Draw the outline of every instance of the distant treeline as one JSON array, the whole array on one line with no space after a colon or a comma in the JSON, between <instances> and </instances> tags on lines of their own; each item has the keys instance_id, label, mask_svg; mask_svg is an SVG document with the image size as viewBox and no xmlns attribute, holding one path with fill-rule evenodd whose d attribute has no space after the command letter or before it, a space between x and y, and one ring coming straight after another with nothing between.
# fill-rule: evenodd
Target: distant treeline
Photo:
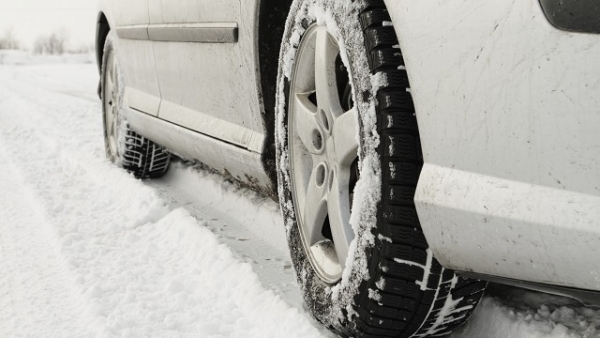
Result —
<instances>
[{"instance_id":1,"label":"distant treeline","mask_svg":"<svg viewBox=\"0 0 600 338\"><path fill-rule=\"evenodd\" d=\"M67 52L72 53L88 53L94 50L93 44L83 45L76 48L68 48L69 35L66 29L58 29L48 34L40 36L34 41L32 52L36 54L56 55L60 55ZM11 50L26 49L20 41L13 28L9 28L0 35L0 50Z\"/></svg>"}]
</instances>

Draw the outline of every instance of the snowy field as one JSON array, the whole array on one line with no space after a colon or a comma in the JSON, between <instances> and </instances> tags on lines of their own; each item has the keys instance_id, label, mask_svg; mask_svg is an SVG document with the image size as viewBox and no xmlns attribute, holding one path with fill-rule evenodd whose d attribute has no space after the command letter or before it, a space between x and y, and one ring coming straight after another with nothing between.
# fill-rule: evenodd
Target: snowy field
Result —
<instances>
[{"instance_id":1,"label":"snowy field","mask_svg":"<svg viewBox=\"0 0 600 338\"><path fill-rule=\"evenodd\" d=\"M283 228L276 203L225 181L220 177L184 163L176 162L167 177L153 181L139 181L104 160L101 109L96 93L98 74L92 56L35 57L16 51L0 55L0 250L0 337L319 337L334 337L312 320L303 307L287 251ZM494 285L477 310L472 319L454 338L600 337L600 309L587 308L569 299Z\"/></svg>"}]
</instances>

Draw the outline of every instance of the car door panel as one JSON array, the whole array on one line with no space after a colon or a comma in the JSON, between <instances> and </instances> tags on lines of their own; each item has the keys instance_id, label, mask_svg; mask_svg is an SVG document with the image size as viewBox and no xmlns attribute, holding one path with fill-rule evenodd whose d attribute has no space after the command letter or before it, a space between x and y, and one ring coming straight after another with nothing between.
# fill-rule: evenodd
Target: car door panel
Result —
<instances>
[{"instance_id":1,"label":"car door panel","mask_svg":"<svg viewBox=\"0 0 600 338\"><path fill-rule=\"evenodd\" d=\"M153 43L156 66L163 101L159 113L160 118L184 127L257 153L262 152L265 128L262 118L262 103L259 96L260 89L255 58L256 53L255 12L257 7L254 2L242 5L239 0L210 1L206 0L181 0L176 7L168 0L149 0L149 10L150 16L149 35Z\"/></svg>"},{"instance_id":2,"label":"car door panel","mask_svg":"<svg viewBox=\"0 0 600 338\"><path fill-rule=\"evenodd\" d=\"M229 21L236 22L240 22L241 6L240 0L179 0L175 6L172 1L166 0L148 0L150 20L153 23L185 23L208 22L225 22Z\"/></svg>"},{"instance_id":3,"label":"car door panel","mask_svg":"<svg viewBox=\"0 0 600 338\"><path fill-rule=\"evenodd\" d=\"M155 64L151 41L148 38L148 29L149 20L147 0L131 0L123 2L112 0L103 3L104 11L110 12L108 16L112 28L118 36L118 53L121 67L125 77L125 104L134 109L156 116L160 105L160 91L155 69Z\"/></svg>"}]
</instances>

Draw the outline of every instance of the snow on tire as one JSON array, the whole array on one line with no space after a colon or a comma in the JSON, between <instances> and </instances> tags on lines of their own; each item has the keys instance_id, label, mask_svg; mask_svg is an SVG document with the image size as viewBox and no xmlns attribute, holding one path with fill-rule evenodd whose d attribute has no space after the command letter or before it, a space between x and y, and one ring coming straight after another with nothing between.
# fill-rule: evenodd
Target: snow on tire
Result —
<instances>
[{"instance_id":1,"label":"snow on tire","mask_svg":"<svg viewBox=\"0 0 600 338\"><path fill-rule=\"evenodd\" d=\"M103 111L104 139L107 158L135 175L139 178L150 178L161 177L167 172L170 161L170 154L162 147L147 139L130 129L122 114L125 80L119 65L117 55L117 45L114 33L110 32L105 42L102 66L101 85L101 92Z\"/></svg>"},{"instance_id":2,"label":"snow on tire","mask_svg":"<svg viewBox=\"0 0 600 338\"><path fill-rule=\"evenodd\" d=\"M413 198L423 161L417 124L408 78L398 41L383 0L340 1L328 0L296 0L292 5L282 42L277 95L276 137L279 193L291 254L306 304L316 319L342 336L361 337L423 337L444 335L465 322L483 295L486 283L461 278L452 271L444 269L432 255L420 226ZM347 130L340 132L340 123L356 128L358 182L340 183L340 177L349 178L339 152L355 142ZM353 103L344 105L339 69L346 70ZM343 65L338 65L332 56L336 49ZM344 209L346 195L350 196L350 206ZM356 114L355 122L348 122L352 113Z\"/></svg>"}]
</instances>

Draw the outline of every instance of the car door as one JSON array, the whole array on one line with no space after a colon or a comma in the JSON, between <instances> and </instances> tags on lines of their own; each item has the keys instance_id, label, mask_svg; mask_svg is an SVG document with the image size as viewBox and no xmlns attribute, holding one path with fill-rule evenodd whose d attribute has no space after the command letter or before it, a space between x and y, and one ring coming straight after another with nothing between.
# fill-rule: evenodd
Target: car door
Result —
<instances>
[{"instance_id":1,"label":"car door","mask_svg":"<svg viewBox=\"0 0 600 338\"><path fill-rule=\"evenodd\" d=\"M117 51L125 80L125 104L134 109L157 117L160 103L160 93L151 41L149 41L147 30L149 22L148 5L148 0L130 0L126 1L114 0L109 0L107 8L110 12L108 16L112 21L110 23L111 27L116 33L118 37Z\"/></svg>"},{"instance_id":2,"label":"car door","mask_svg":"<svg viewBox=\"0 0 600 338\"><path fill-rule=\"evenodd\" d=\"M255 33L257 1L247 0L181 0L175 3L171 0L148 0L150 21L148 33L153 43L157 72L162 98L159 114L160 118L255 153L261 153L264 139L264 125L261 115L260 88L257 76Z\"/></svg>"}]
</instances>

